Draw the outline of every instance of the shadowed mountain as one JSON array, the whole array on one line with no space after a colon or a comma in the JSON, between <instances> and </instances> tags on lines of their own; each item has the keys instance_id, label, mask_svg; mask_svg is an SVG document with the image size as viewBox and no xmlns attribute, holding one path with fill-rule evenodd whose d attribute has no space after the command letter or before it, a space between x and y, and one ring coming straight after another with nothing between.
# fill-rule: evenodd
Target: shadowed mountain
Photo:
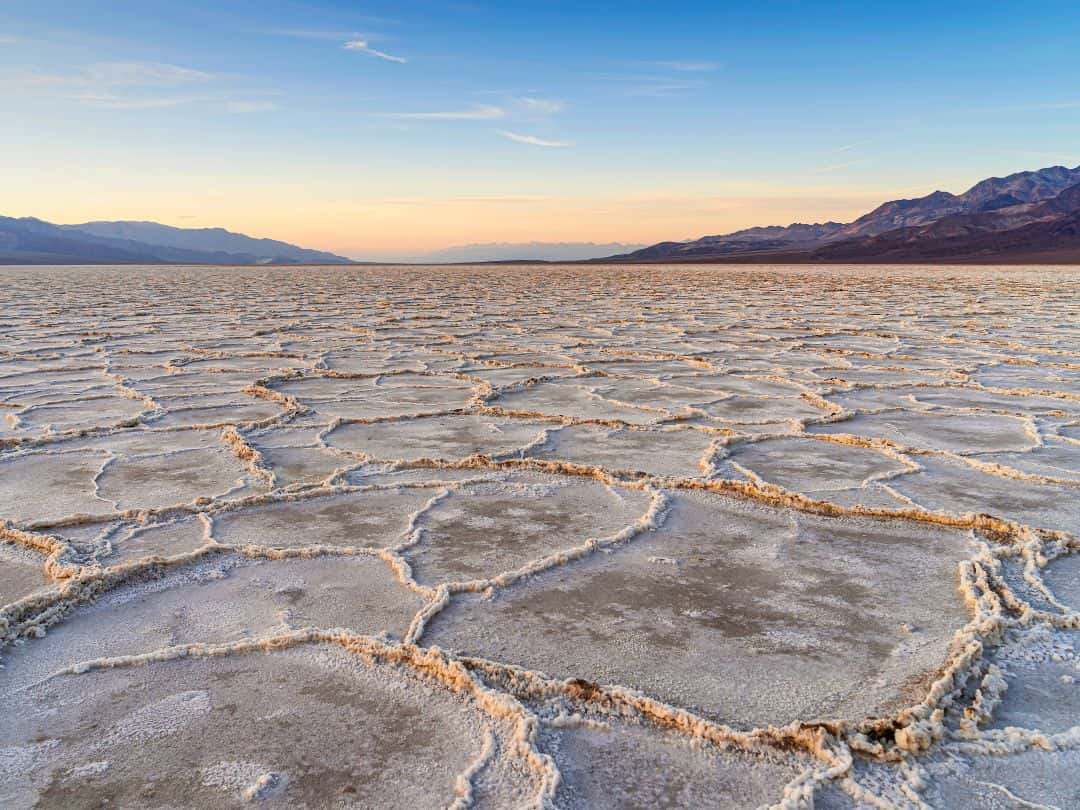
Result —
<instances>
[{"instance_id":1,"label":"shadowed mountain","mask_svg":"<svg viewBox=\"0 0 1080 810\"><path fill-rule=\"evenodd\" d=\"M792 261L910 261L966 257L993 260L997 252L1007 250L1012 255L1040 255L1060 250L1064 261L1070 261L1075 248L1069 240L1069 225L1057 221L1070 215L1080 178L1080 168L1054 167L983 180L961 195L938 191L920 198L888 202L848 224L830 222L814 225L799 224L748 229L721 236L711 236L688 242L666 242L607 260L621 262ZM1020 229L1029 229L1004 239L1002 233Z\"/></svg>"},{"instance_id":2,"label":"shadowed mountain","mask_svg":"<svg viewBox=\"0 0 1080 810\"><path fill-rule=\"evenodd\" d=\"M823 243L843 227L843 223L827 222L816 224L806 224L798 223L787 226L770 226L749 228L725 235L709 236L689 242L664 242L633 252L622 257L638 261L677 259L694 259L711 256L735 255L817 245Z\"/></svg>"},{"instance_id":3,"label":"shadowed mountain","mask_svg":"<svg viewBox=\"0 0 1080 810\"><path fill-rule=\"evenodd\" d=\"M1051 260L1074 261L1080 256L1080 182L1048 201L1014 205L983 213L950 215L926 225L901 228L876 235L844 240L820 247L811 253L811 259L821 261L882 261L956 260L963 261L1046 257Z\"/></svg>"},{"instance_id":4,"label":"shadowed mountain","mask_svg":"<svg viewBox=\"0 0 1080 810\"><path fill-rule=\"evenodd\" d=\"M99 221L72 225L60 225L63 229L85 233L96 237L125 240L161 247L218 254L249 256L268 262L280 263L327 264L351 263L349 259L326 252L302 248L292 244L270 239L254 238L220 228L187 229L168 226L152 222L122 221Z\"/></svg>"},{"instance_id":5,"label":"shadowed mountain","mask_svg":"<svg viewBox=\"0 0 1080 810\"><path fill-rule=\"evenodd\" d=\"M41 264L45 263L68 264L101 263L155 263L160 261L150 246L116 240L100 240L75 232L69 232L37 219L0 217L0 264Z\"/></svg>"},{"instance_id":6,"label":"shadowed mountain","mask_svg":"<svg viewBox=\"0 0 1080 810\"><path fill-rule=\"evenodd\" d=\"M921 198L888 202L837 231L832 238L839 239L863 236L872 236L901 228L913 227L931 223L950 215L982 213L1053 198L1069 187L1080 182L1080 166L1072 170L1059 166L1040 170L1018 173L1002 178L991 178L980 182L961 195L938 191Z\"/></svg>"},{"instance_id":7,"label":"shadowed mountain","mask_svg":"<svg viewBox=\"0 0 1080 810\"><path fill-rule=\"evenodd\" d=\"M332 254L306 250L286 243L256 239L217 229L186 230L148 223L89 223L97 233L82 230L80 226L59 226L36 219L0 217L0 264L173 264L346 264L352 261ZM134 232L160 241L152 242L130 237Z\"/></svg>"}]
</instances>

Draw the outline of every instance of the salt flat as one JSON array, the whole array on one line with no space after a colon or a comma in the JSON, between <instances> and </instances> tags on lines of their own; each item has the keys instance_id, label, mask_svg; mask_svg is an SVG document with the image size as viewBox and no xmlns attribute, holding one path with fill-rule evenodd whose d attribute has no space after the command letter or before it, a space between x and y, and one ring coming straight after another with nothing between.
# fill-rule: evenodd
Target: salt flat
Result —
<instances>
[{"instance_id":1,"label":"salt flat","mask_svg":"<svg viewBox=\"0 0 1080 810\"><path fill-rule=\"evenodd\" d=\"M0 268L0 805L7 807L586 807L1078 807L1080 792L1080 274L1064 268L507 266L463 268Z\"/></svg>"}]
</instances>

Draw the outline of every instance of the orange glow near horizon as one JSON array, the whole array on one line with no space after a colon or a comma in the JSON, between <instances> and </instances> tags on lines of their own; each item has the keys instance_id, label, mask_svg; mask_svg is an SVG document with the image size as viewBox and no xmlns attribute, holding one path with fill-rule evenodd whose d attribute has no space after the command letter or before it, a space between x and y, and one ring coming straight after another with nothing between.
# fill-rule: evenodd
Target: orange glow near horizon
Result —
<instances>
[{"instance_id":1,"label":"orange glow near horizon","mask_svg":"<svg viewBox=\"0 0 1080 810\"><path fill-rule=\"evenodd\" d=\"M851 220L878 204L888 193L877 192L828 196L787 196L781 197L644 195L615 198L549 197L543 196L314 201L298 196L290 202L255 192L238 199L233 194L207 197L184 194L150 197L101 194L90 200L51 195L19 194L19 211L4 211L8 215L33 216L53 222L67 224L96 220L149 220L184 228L221 227L252 236L271 238L358 258L414 254L469 243L512 242L615 242L647 244L700 237L760 225L788 224L797 221Z\"/></svg>"}]
</instances>

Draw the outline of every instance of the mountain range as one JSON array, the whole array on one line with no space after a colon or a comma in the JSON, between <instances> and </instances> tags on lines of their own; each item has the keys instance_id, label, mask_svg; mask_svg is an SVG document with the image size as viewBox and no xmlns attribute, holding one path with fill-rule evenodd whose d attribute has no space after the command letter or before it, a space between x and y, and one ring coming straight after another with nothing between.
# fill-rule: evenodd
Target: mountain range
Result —
<instances>
[{"instance_id":1,"label":"mountain range","mask_svg":"<svg viewBox=\"0 0 1080 810\"><path fill-rule=\"evenodd\" d=\"M350 264L353 260L330 253L302 248L288 243L267 239L257 239L218 228L182 229L149 222L92 222L75 225L55 225L38 219L0 217L0 264L201 264L224 265L279 264Z\"/></svg>"},{"instance_id":2,"label":"mountain range","mask_svg":"<svg viewBox=\"0 0 1080 810\"><path fill-rule=\"evenodd\" d=\"M423 263L451 263L529 261L631 263L705 263L728 262L840 263L969 262L1004 263L1080 263L1080 168L1053 167L983 180L959 195L939 190L920 198L889 201L849 223L831 222L758 227L682 242L663 242L647 247L620 244L568 243L498 243L457 246L411 259ZM348 258L279 241L255 238L218 228L184 229L148 222L92 222L61 226L37 219L0 217L0 264L196 264L229 265L278 264L354 264Z\"/></svg>"},{"instance_id":3,"label":"mountain range","mask_svg":"<svg viewBox=\"0 0 1080 810\"><path fill-rule=\"evenodd\" d=\"M986 179L959 196L939 190L920 198L888 201L850 223L829 222L752 228L685 242L664 242L630 253L608 257L605 262L808 262L831 263L896 262L1080 262L1080 168L1053 167Z\"/></svg>"},{"instance_id":4,"label":"mountain range","mask_svg":"<svg viewBox=\"0 0 1080 810\"><path fill-rule=\"evenodd\" d=\"M334 265L355 263L351 259L331 253L303 248L275 240L254 238L220 228L187 229L140 221L99 221L68 225L58 225L31 218L16 219L0 217L0 264L158 264L162 263L228 265L277 264ZM606 243L561 243L530 242L467 244L416 255L388 257L384 260L393 263L440 264L514 261L571 262L640 249L642 244Z\"/></svg>"}]
</instances>

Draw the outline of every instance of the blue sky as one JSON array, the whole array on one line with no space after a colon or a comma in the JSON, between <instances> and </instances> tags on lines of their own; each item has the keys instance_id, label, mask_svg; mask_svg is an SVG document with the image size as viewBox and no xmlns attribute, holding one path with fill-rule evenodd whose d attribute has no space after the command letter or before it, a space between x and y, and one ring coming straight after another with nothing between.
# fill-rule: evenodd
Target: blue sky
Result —
<instances>
[{"instance_id":1,"label":"blue sky","mask_svg":"<svg viewBox=\"0 0 1080 810\"><path fill-rule=\"evenodd\" d=\"M140 217L189 227L218 225L362 256L385 256L474 241L651 241L692 237L749 225L853 217L886 198L961 189L985 176L1059 163L1080 164L1080 5L1075 2L890 3L818 2L382 2L42 0L0 3L1 213L67 221Z\"/></svg>"}]
</instances>

